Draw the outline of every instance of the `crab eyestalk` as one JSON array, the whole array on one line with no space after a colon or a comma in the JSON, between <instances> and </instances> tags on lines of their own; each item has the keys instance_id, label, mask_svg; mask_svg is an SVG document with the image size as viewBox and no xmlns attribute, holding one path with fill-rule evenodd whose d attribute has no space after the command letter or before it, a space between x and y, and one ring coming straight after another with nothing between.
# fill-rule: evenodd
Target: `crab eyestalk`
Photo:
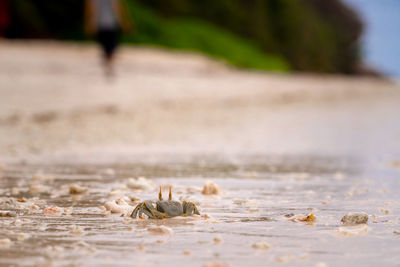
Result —
<instances>
[{"instance_id":1,"label":"crab eyestalk","mask_svg":"<svg viewBox=\"0 0 400 267\"><path fill-rule=\"evenodd\" d=\"M161 187L160 185L159 198L160 201L163 200Z\"/></svg>"},{"instance_id":2,"label":"crab eyestalk","mask_svg":"<svg viewBox=\"0 0 400 267\"><path fill-rule=\"evenodd\" d=\"M171 201L172 199L172 186L170 186L169 189L169 196L168 200Z\"/></svg>"}]
</instances>

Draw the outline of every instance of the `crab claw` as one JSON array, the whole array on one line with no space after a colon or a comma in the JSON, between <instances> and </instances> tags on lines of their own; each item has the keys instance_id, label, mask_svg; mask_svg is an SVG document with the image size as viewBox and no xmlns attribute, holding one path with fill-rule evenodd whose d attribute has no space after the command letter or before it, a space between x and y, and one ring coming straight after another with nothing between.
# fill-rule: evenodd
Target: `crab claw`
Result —
<instances>
[{"instance_id":1,"label":"crab claw","mask_svg":"<svg viewBox=\"0 0 400 267\"><path fill-rule=\"evenodd\" d=\"M183 216L190 216L194 214L200 215L200 214L195 204L192 202L183 201L182 205L183 207Z\"/></svg>"}]
</instances>

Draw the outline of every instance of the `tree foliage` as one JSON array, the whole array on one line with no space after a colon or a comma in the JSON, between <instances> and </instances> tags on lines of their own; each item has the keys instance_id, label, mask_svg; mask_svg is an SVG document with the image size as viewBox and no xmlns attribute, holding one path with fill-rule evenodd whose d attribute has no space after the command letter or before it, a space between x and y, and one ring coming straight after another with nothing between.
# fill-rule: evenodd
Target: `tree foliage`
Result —
<instances>
[{"instance_id":1,"label":"tree foliage","mask_svg":"<svg viewBox=\"0 0 400 267\"><path fill-rule=\"evenodd\" d=\"M173 0L126 0L131 10L137 26L137 34L126 36L125 41L131 42L153 44L201 51L224 59L239 66L267 69L274 65L273 69L288 69L285 62L289 62L293 69L305 71L355 73L359 64L359 38L362 32L362 25L357 15L339 0ZM84 39L82 28L83 16L83 0L73 0L54 1L49 0L12 0L12 25L8 32L8 36L22 38L39 38Z\"/></svg>"}]
</instances>

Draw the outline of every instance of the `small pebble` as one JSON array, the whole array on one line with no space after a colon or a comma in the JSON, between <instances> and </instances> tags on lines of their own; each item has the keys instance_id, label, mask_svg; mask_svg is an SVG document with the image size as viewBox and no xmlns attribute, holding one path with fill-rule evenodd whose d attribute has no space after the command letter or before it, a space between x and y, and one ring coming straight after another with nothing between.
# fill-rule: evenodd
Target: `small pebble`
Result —
<instances>
[{"instance_id":1,"label":"small pebble","mask_svg":"<svg viewBox=\"0 0 400 267\"><path fill-rule=\"evenodd\" d=\"M72 194L80 194L84 193L88 191L88 188L83 186L81 186L77 184L72 184L69 188L69 193Z\"/></svg>"},{"instance_id":2,"label":"small pebble","mask_svg":"<svg viewBox=\"0 0 400 267\"><path fill-rule=\"evenodd\" d=\"M223 243L223 240L221 236L215 236L213 240L215 245L219 245Z\"/></svg>"},{"instance_id":3,"label":"small pebble","mask_svg":"<svg viewBox=\"0 0 400 267\"><path fill-rule=\"evenodd\" d=\"M207 181L204 186L202 192L202 194L207 195L217 195L221 193L222 192L218 185L211 181Z\"/></svg>"},{"instance_id":4,"label":"small pebble","mask_svg":"<svg viewBox=\"0 0 400 267\"><path fill-rule=\"evenodd\" d=\"M137 250L141 252L145 252L146 250L145 246L141 244L137 246Z\"/></svg>"},{"instance_id":5,"label":"small pebble","mask_svg":"<svg viewBox=\"0 0 400 267\"><path fill-rule=\"evenodd\" d=\"M349 213L344 216L341 220L341 221L345 227L346 226L353 225L364 224L368 222L368 214L364 213L365 212L361 212L359 213Z\"/></svg>"},{"instance_id":6,"label":"small pebble","mask_svg":"<svg viewBox=\"0 0 400 267\"><path fill-rule=\"evenodd\" d=\"M127 210L131 208L124 200L120 199L117 199L113 201L106 202L104 206L106 209L112 213L123 213L127 211Z\"/></svg>"},{"instance_id":7,"label":"small pebble","mask_svg":"<svg viewBox=\"0 0 400 267\"><path fill-rule=\"evenodd\" d=\"M382 208L381 207L380 212L386 214L387 216L390 212L390 210Z\"/></svg>"},{"instance_id":8,"label":"small pebble","mask_svg":"<svg viewBox=\"0 0 400 267\"><path fill-rule=\"evenodd\" d=\"M270 244L269 244L265 241L259 241L255 243L251 246L255 249L258 250L267 250L271 247Z\"/></svg>"},{"instance_id":9,"label":"small pebble","mask_svg":"<svg viewBox=\"0 0 400 267\"><path fill-rule=\"evenodd\" d=\"M312 213L306 215L302 214L299 214L291 216L290 217L286 215L284 216L288 218L288 220L295 222L303 222L312 223L316 221L316 216Z\"/></svg>"}]
</instances>

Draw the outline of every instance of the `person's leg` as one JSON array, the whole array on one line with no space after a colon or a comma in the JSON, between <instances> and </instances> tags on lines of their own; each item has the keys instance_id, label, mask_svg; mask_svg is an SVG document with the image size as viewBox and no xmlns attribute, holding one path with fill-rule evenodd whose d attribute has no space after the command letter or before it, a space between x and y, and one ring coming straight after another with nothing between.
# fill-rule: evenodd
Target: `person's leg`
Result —
<instances>
[{"instance_id":1,"label":"person's leg","mask_svg":"<svg viewBox=\"0 0 400 267\"><path fill-rule=\"evenodd\" d=\"M107 75L113 75L114 69L114 65L115 51L117 47L118 43L118 31L116 30L100 30L98 34L98 40L102 48L103 52L103 59L105 71Z\"/></svg>"}]
</instances>

